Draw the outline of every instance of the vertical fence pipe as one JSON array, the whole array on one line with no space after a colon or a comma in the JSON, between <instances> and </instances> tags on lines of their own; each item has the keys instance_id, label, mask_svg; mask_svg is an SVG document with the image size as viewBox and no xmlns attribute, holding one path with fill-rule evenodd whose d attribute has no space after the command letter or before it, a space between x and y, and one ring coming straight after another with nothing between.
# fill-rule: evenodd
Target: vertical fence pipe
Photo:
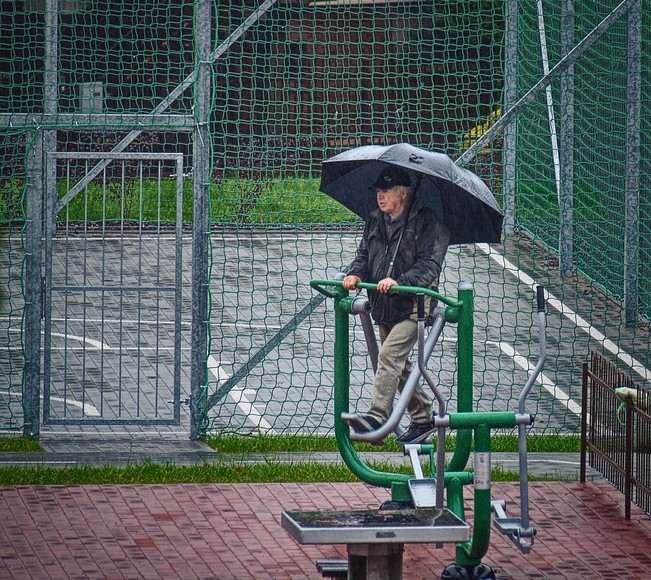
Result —
<instances>
[{"instance_id":1,"label":"vertical fence pipe","mask_svg":"<svg viewBox=\"0 0 651 580\"><path fill-rule=\"evenodd\" d=\"M573 64L560 74L560 141L559 150L560 172L559 203L559 270L562 277L570 277L574 270L573 200L574 174L574 68ZM561 20L560 43L561 56L565 57L572 49L574 45L574 0L561 0Z\"/></svg>"},{"instance_id":2,"label":"vertical fence pipe","mask_svg":"<svg viewBox=\"0 0 651 580\"><path fill-rule=\"evenodd\" d=\"M580 459L580 482L585 484L586 478L587 444L587 428L588 400L588 363L584 363L582 369L582 390L581 413L581 436Z\"/></svg>"},{"instance_id":3,"label":"vertical fence pipe","mask_svg":"<svg viewBox=\"0 0 651 580\"><path fill-rule=\"evenodd\" d=\"M26 205L27 219L25 237L26 250L25 259L25 312L23 333L24 339L24 382L23 411L24 415L23 432L26 437L38 438L40 421L40 390L41 370L40 366L42 301L41 248L43 213L43 131L33 131L31 145L28 151Z\"/></svg>"},{"instance_id":4,"label":"vertical fence pipe","mask_svg":"<svg viewBox=\"0 0 651 580\"><path fill-rule=\"evenodd\" d=\"M638 289L640 189L640 140L641 86L641 3L638 1L631 6L628 12L627 106L626 123L625 213L624 240L624 305L626 326L631 327L637 325L638 315Z\"/></svg>"},{"instance_id":5,"label":"vertical fence pipe","mask_svg":"<svg viewBox=\"0 0 651 580\"><path fill-rule=\"evenodd\" d=\"M59 88L59 63L59 2L55 0L47 0L45 16L45 48L44 71L44 98L43 109L46 114L54 115L58 114ZM56 162L46 164L45 160L50 153L55 153L57 149L57 130L43 130L43 173L41 178L44 179L43 194L53 200L52 205L56 208L57 191L56 186L57 171ZM56 209L53 220L56 225Z\"/></svg>"},{"instance_id":6,"label":"vertical fence pipe","mask_svg":"<svg viewBox=\"0 0 651 580\"><path fill-rule=\"evenodd\" d=\"M174 353L174 419L177 424L180 420L180 402L176 399L181 397L181 350L182 342L181 338L182 330L182 296L183 262L182 258L183 250L182 232L183 226L183 207L184 179L183 175L184 169L183 155L179 154L176 163L176 204L175 251L175 308Z\"/></svg>"},{"instance_id":7,"label":"vertical fence pipe","mask_svg":"<svg viewBox=\"0 0 651 580\"><path fill-rule=\"evenodd\" d=\"M193 199L192 282L191 378L190 419L190 439L198 439L203 428L203 410L202 405L206 401L204 395L207 390L208 327L209 321L209 245L210 241L209 204L210 164L210 143L208 127L211 96L211 66L209 61L212 35L211 10L213 3L209 0L198 0L195 5L196 63L196 77L194 107L195 121L193 151Z\"/></svg>"},{"instance_id":8,"label":"vertical fence pipe","mask_svg":"<svg viewBox=\"0 0 651 580\"><path fill-rule=\"evenodd\" d=\"M625 402L625 450L624 483L625 507L625 519L630 521L631 515L632 485L632 471L633 463L632 459L633 449L633 402L632 397L626 397Z\"/></svg>"},{"instance_id":9,"label":"vertical fence pipe","mask_svg":"<svg viewBox=\"0 0 651 580\"><path fill-rule=\"evenodd\" d=\"M48 152L56 151L56 131L48 130L39 130L34 132L35 137L28 161L26 252L25 326L24 330L25 346L24 397L23 401L24 423L23 429L25 436L38 438L40 434L40 411L41 369L40 363L42 304L43 298L42 249L43 198L51 191L56 196L56 167L51 173L46 167L44 160ZM57 114L58 107L58 0L46 0L45 6L44 77L44 92L43 111L47 114Z\"/></svg>"},{"instance_id":10,"label":"vertical fence pipe","mask_svg":"<svg viewBox=\"0 0 651 580\"><path fill-rule=\"evenodd\" d=\"M517 76L518 24L518 0L506 0L505 5L505 30L504 41L505 45L504 82L504 110L510 110L517 101ZM503 189L504 231L507 236L514 235L515 225L516 159L516 124L509 124L504 128L503 153L503 170L504 174Z\"/></svg>"}]
</instances>

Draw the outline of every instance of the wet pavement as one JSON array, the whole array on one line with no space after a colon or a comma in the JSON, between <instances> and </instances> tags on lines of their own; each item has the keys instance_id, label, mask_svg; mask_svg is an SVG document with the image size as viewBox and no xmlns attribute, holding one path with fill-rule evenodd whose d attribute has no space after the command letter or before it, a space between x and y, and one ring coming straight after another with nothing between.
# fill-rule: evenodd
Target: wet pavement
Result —
<instances>
[{"instance_id":1,"label":"wet pavement","mask_svg":"<svg viewBox=\"0 0 651 580\"><path fill-rule=\"evenodd\" d=\"M0 578L213 578L221 580L321 578L314 561L321 559L346 559L346 545L299 545L280 526L282 510L342 510L375 508L389 497L389 491L361 483L283 484L250 484L21 486L0 488L0 513L3 523L0 533ZM585 483L538 482L530 484L531 520L538 533L531 553L522 555L509 539L493 530L490 546L483 562L491 566L499 579L650 578L651 519L634 507L631 521L624 520L623 496L605 481ZM445 567L454 561L454 544L406 544L403 559L403 579L439 578ZM518 504L518 484L493 484L493 497L506 500L507 507ZM471 489L466 497L468 520L472 520Z\"/></svg>"},{"instance_id":2,"label":"wet pavement","mask_svg":"<svg viewBox=\"0 0 651 580\"><path fill-rule=\"evenodd\" d=\"M21 486L0 486L0 578L194 578L227 580L322 578L315 565L316 560L346 560L347 545L300 545L280 526L283 510L373 510L390 498L390 491L360 483L321 483ZM510 539L493 528L489 550L482 561L493 569L498 579L616 578L643 579L651 577L651 518L633 504L631 520L624 520L624 495L589 468L587 484L578 483L579 454L528 454L529 473L560 480L529 483L531 524L538 531L530 554L522 554ZM202 443L182 439L156 440L104 436L96 438L59 437L43 440L43 453L0 454L0 466L134 465L146 461L184 465L212 463L242 465L269 461L289 463L305 462L330 463L340 462L338 453L223 454ZM433 544L406 544L403 559L403 579L439 578L445 567L455 561L455 544L444 543L441 548ZM508 517L519 517L519 487L517 483L492 483L492 499L505 499ZM368 462L409 463L401 453L372 452L360 454ZM517 454L494 453L492 464L510 472L518 469ZM472 488L466 488L466 518L473 524Z\"/></svg>"}]
</instances>

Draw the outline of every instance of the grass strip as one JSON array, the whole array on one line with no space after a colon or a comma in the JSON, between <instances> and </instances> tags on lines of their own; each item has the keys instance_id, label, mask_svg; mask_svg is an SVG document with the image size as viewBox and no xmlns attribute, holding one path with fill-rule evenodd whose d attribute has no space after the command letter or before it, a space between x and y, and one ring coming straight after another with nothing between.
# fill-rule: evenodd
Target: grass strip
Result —
<instances>
[{"instance_id":1,"label":"grass strip","mask_svg":"<svg viewBox=\"0 0 651 580\"><path fill-rule=\"evenodd\" d=\"M260 453L283 452L337 452L338 448L335 437L305 436L273 436L257 435L251 436L219 435L206 438L205 442L216 451L226 453ZM580 453L580 436L548 435L530 435L527 439L527 447L529 452L563 453ZM494 434L491 438L491 451L496 452L518 452L518 440L516 436L508 434ZM402 452L402 446L397 445L391 437L384 446L380 447L365 443L355 443L356 450L361 452L366 451ZM446 452L453 452L456 448L456 438L449 435L446 439Z\"/></svg>"},{"instance_id":2,"label":"grass strip","mask_svg":"<svg viewBox=\"0 0 651 580\"><path fill-rule=\"evenodd\" d=\"M19 436L11 435L13 436L0 436L0 452L32 453L33 452L42 452L43 449L39 442L35 440Z\"/></svg>"},{"instance_id":3,"label":"grass strip","mask_svg":"<svg viewBox=\"0 0 651 580\"><path fill-rule=\"evenodd\" d=\"M0 485L166 484L216 483L329 482L347 482L358 481L346 466L338 462L327 463L307 461L287 462L272 458L256 463L243 462L247 454L268 454L290 452L337 452L335 437L299 436L279 436L269 437L260 435L255 437L219 436L208 438L205 442L220 453L240 454L243 460L236 462L219 462L185 466L168 463L155 463L149 460L125 467L97 466L51 467L45 465L33 467L11 466L0 468ZM579 452L580 439L575 436L529 436L528 447L531 452ZM26 453L43 451L38 442L20 437L0 437L0 450ZM517 438L511 435L495 435L491 440L493 452L517 452ZM411 473L411 466L370 461L369 467L384 472ZM392 441L381 448L364 443L355 445L359 452L399 452L403 449ZM517 481L519 474L496 467L492 471L492 481ZM561 476L529 477L533 481L560 480ZM446 444L449 452L454 451L455 437L447 437ZM424 473L428 472L427 461L423 466Z\"/></svg>"},{"instance_id":4,"label":"grass strip","mask_svg":"<svg viewBox=\"0 0 651 580\"><path fill-rule=\"evenodd\" d=\"M345 465L337 463L325 463L307 462L285 463L270 461L257 464L231 464L221 463L185 466L170 464L157 464L147 460L139 464L125 467L112 467L80 466L61 468L43 466L33 467L10 466L0 469L0 485L9 486L30 485L108 485L198 484L269 483L291 483L348 482L359 481ZM510 482L518 480L518 474L497 467L492 470L492 481ZM399 473L412 473L409 465L399 466L378 462L368 464L374 469ZM530 480L556 480L559 478L547 478L531 477ZM426 473L428 469L425 464L423 467Z\"/></svg>"},{"instance_id":5,"label":"grass strip","mask_svg":"<svg viewBox=\"0 0 651 580\"><path fill-rule=\"evenodd\" d=\"M312 452L338 452L336 438L329 436L271 436L259 435L251 436L219 435L206 438L205 443L218 452L249 454L253 453ZM546 435L530 435L527 439L528 452L564 453L565 452L576 453L580 451L580 436ZM18 436L0 437L0 452L14 452L18 453L43 452L42 448L38 441ZM491 439L492 452L518 452L517 436L505 434L494 434ZM356 443L355 448L361 452L370 451L401 452L402 448L391 437L385 446L379 447L366 443ZM456 438L449 435L446 439L446 451L453 452L456 447Z\"/></svg>"}]
</instances>

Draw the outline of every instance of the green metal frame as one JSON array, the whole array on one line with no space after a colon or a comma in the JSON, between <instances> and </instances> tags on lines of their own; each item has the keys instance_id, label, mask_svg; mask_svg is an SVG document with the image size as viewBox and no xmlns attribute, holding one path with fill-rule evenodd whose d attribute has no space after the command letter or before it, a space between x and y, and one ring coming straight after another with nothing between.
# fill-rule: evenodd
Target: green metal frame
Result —
<instances>
[{"instance_id":1,"label":"green metal frame","mask_svg":"<svg viewBox=\"0 0 651 580\"><path fill-rule=\"evenodd\" d=\"M450 299L430 289L404 286L394 286L391 291L428 295L446 305L445 320L458 325L457 362L457 413L446 414L450 429L457 431L457 442L455 451L444 474L444 482L447 489L447 502L449 510L465 521L463 495L463 486L475 482L474 473L466 469L474 436L476 454L490 454L490 433L492 428L510 428L516 426L516 412L473 412L473 335L474 293L470 283L463 283L459 285L457 301ZM311 280L311 286L325 296L334 300L335 310L334 392L335 435L343 461L354 474L362 480L372 485L390 488L393 501L411 500L407 482L414 476L403 474L377 471L364 463L355 450L350 438L350 428L341 418L342 413L349 412L350 358L349 317L351 313L349 293L339 280ZM479 564L488 550L492 522L490 480L490 474L488 481L474 487L474 516L473 535L470 541L456 544L456 563L463 566ZM377 290L377 284L357 283L357 289ZM434 446L423 446L424 450L433 454ZM434 470L434 462L430 461L431 469Z\"/></svg>"}]
</instances>

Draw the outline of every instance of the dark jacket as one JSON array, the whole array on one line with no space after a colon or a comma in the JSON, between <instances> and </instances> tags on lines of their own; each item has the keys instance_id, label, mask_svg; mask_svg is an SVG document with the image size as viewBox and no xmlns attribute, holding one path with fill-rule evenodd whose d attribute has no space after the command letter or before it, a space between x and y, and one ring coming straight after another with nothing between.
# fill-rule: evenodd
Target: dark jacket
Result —
<instances>
[{"instance_id":1,"label":"dark jacket","mask_svg":"<svg viewBox=\"0 0 651 580\"><path fill-rule=\"evenodd\" d=\"M450 237L448 228L437 220L433 211L416 200L411 207L397 254L391 276L400 286L416 286L437 289L441 270ZM391 260L399 240L401 228L397 228L388 240L387 230L382 212L378 209L369 216L355 259L349 268L348 275L357 275L366 283L376 283L387 277ZM368 292L372 305L371 314L377 324L394 324L410 317L414 308L415 294L408 294Z\"/></svg>"}]
</instances>

